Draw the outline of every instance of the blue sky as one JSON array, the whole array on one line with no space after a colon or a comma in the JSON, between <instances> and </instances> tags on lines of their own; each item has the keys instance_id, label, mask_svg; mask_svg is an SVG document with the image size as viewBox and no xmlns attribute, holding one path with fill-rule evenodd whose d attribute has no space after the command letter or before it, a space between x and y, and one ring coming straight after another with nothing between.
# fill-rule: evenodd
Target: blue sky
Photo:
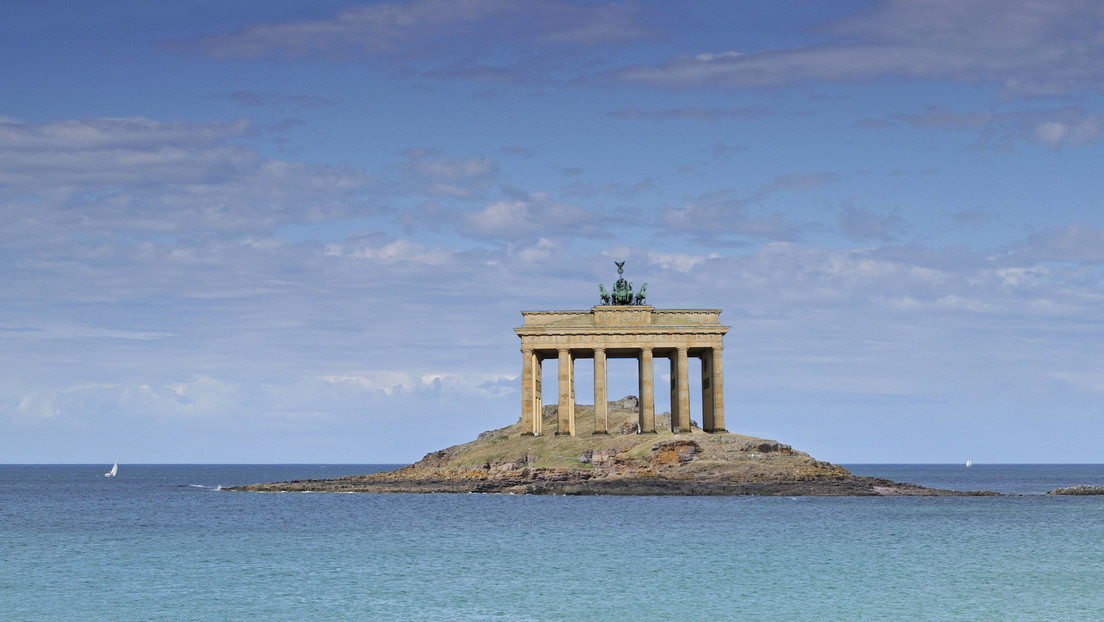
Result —
<instances>
[{"instance_id":1,"label":"blue sky","mask_svg":"<svg viewBox=\"0 0 1104 622\"><path fill-rule=\"evenodd\" d=\"M404 462L518 419L521 309L589 309L621 260L657 308L723 308L727 426L732 431L776 439L832 462L1099 462L1104 429L1102 134L1104 123L1104 7L1094 2L611 2L413 0L402 2L6 2L0 16L0 462ZM636 392L632 362L612 361L610 398ZM584 380L578 401L592 399Z\"/></svg>"}]
</instances>

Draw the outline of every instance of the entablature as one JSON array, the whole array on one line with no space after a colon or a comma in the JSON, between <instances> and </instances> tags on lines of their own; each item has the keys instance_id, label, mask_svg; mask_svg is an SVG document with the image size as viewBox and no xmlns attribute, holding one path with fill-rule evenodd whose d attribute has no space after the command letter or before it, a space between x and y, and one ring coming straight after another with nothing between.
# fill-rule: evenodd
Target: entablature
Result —
<instances>
[{"instance_id":1,"label":"entablature","mask_svg":"<svg viewBox=\"0 0 1104 622\"><path fill-rule=\"evenodd\" d=\"M522 340L522 349L546 354L567 348L580 356L592 356L595 349L607 350L611 356L631 356L643 349L663 352L684 349L698 351L722 347L722 337L730 327L719 324L720 310L658 310L646 305L639 305L630 307L598 305L588 311L522 311L525 325L514 330Z\"/></svg>"}]
</instances>

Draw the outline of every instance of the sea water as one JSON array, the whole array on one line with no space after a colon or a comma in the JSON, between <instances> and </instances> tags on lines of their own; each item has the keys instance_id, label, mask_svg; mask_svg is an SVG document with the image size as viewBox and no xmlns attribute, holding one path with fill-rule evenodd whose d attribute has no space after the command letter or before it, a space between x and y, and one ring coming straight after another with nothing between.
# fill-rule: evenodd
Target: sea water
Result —
<instances>
[{"instance_id":1,"label":"sea water","mask_svg":"<svg viewBox=\"0 0 1104 622\"><path fill-rule=\"evenodd\" d=\"M459 494L395 494L239 493L219 488L244 483L334 476L383 470L381 465L121 465L115 479L102 476L110 465L0 466L0 619L11 620L1090 620L1104 620L1104 497L1056 497L1041 494L1057 486L1104 483L1104 465L848 465L853 472L941 487L998 490L1011 496L954 498L618 497L541 497Z\"/></svg>"}]
</instances>

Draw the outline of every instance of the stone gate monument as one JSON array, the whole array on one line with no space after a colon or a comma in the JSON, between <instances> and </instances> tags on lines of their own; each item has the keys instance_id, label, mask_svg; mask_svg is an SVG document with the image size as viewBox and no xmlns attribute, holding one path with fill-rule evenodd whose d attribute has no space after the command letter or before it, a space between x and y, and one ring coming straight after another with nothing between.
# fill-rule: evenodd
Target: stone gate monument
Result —
<instances>
[{"instance_id":1,"label":"stone gate monument","mask_svg":"<svg viewBox=\"0 0 1104 622\"><path fill-rule=\"evenodd\" d=\"M556 433L575 436L574 361L579 358L594 358L595 434L608 434L607 411L606 361L611 358L636 358L639 370L639 399L638 428L641 433L655 433L653 360L657 357L670 359L671 426L674 433L690 432L688 359L693 357L701 360L702 427L707 433L725 432L723 398L722 339L729 327L720 325L720 310L659 310L646 304L646 283L634 294L632 284L622 277L624 262L616 262L619 278L611 293L599 285L602 302L589 310L571 311L523 311L524 326L514 329L522 341L522 420L525 435L542 435L542 360L558 359L558 421Z\"/></svg>"}]
</instances>

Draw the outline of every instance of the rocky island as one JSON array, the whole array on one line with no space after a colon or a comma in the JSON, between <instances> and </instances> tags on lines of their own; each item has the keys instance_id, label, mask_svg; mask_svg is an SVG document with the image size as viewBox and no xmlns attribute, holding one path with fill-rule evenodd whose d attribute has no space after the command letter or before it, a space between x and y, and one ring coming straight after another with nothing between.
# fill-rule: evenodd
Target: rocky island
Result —
<instances>
[{"instance_id":1,"label":"rocky island","mask_svg":"<svg viewBox=\"0 0 1104 622\"><path fill-rule=\"evenodd\" d=\"M523 436L523 422L480 434L476 440L428 454L416 463L387 473L239 486L232 490L271 492L495 493L593 495L843 495L866 496L907 495L992 495L983 491L966 492L934 489L876 478L856 476L840 466L818 460L777 441L729 433L706 433L693 421L688 432L677 434L669 431L669 413L656 414L656 433L638 433L636 396L607 403L609 433L593 434L593 406L574 405L580 417L576 435ZM542 408L546 429L552 429L557 416L556 405Z\"/></svg>"},{"instance_id":2,"label":"rocky island","mask_svg":"<svg viewBox=\"0 0 1104 622\"><path fill-rule=\"evenodd\" d=\"M722 339L730 327L721 325L719 309L657 309L647 304L645 283L637 291L624 277L624 261L616 262L618 277L611 292L599 285L601 303L588 310L522 311L524 325L513 330L521 340L521 418L512 425L480 434L476 440L428 454L417 463L387 473L242 486L234 490L264 491L371 492L427 493L431 492L600 495L977 495L994 493L939 490L881 479L855 476L842 467L819 460L776 441L729 433L725 426L722 353ZM639 395L607 402L607 360L613 358L637 360ZM595 407L575 403L575 362L579 358L593 359ZM671 412L655 414L654 359L669 359ZM701 426L690 418L690 358L700 361ZM557 365L557 405L543 406L543 361Z\"/></svg>"}]
</instances>

